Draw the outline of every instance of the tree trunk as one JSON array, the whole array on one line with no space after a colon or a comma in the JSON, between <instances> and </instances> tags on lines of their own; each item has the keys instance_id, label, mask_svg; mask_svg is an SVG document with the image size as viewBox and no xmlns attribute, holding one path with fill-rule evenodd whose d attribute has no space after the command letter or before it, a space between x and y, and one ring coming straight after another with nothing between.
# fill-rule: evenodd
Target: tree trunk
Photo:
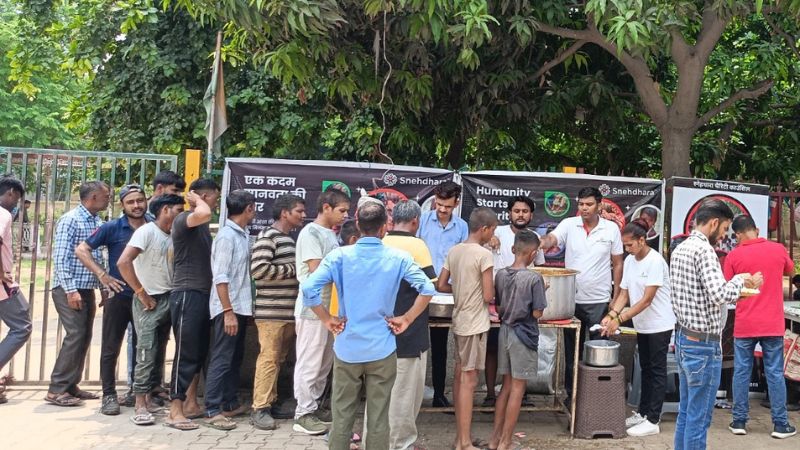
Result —
<instances>
[{"instance_id":1,"label":"tree trunk","mask_svg":"<svg viewBox=\"0 0 800 450\"><path fill-rule=\"evenodd\" d=\"M466 146L466 130L460 130L455 133L452 139L447 153L445 157L445 162L454 170L460 169L464 163L464 150Z\"/></svg>"},{"instance_id":2,"label":"tree trunk","mask_svg":"<svg viewBox=\"0 0 800 450\"><path fill-rule=\"evenodd\" d=\"M659 130L662 141L662 167L663 177L667 179L674 176L691 177L690 162L690 156L691 144L694 133L693 130L682 130L671 128L665 128Z\"/></svg>"}]
</instances>

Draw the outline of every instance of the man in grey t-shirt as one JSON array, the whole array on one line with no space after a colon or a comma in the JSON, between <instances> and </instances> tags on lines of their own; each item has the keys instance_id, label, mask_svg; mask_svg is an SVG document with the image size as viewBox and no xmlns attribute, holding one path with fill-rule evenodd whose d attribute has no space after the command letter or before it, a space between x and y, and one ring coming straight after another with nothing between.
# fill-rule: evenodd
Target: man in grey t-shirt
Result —
<instances>
[{"instance_id":1,"label":"man in grey t-shirt","mask_svg":"<svg viewBox=\"0 0 800 450\"><path fill-rule=\"evenodd\" d=\"M324 391L333 362L333 336L311 310L302 306L302 293L299 294L295 311L296 341L296 363L294 371L294 392L297 403L293 431L314 435L326 433L330 419L330 410L320 411L318 401ZM323 258L338 245L336 235L331 229L345 221L350 205L349 198L341 191L333 189L320 194L317 204L317 217L314 222L305 226L299 234L296 245L296 265L298 273L298 280L302 282L317 269ZM323 292L323 302L327 309L330 305L330 287L327 287L327 296Z\"/></svg>"},{"instance_id":2,"label":"man in grey t-shirt","mask_svg":"<svg viewBox=\"0 0 800 450\"><path fill-rule=\"evenodd\" d=\"M162 195L151 200L149 208L156 220L137 229L117 262L118 269L126 282L134 291L133 306L133 317L136 324L137 342L137 363L135 371L133 390L136 397L135 414L132 420L135 425L150 425L154 423L153 415L148 411L149 393L153 387L153 374L156 370L156 363L159 346L158 336L168 332L170 323L169 316L169 295L172 288L172 266L173 250L170 234L174 218L183 211L184 199L176 195Z\"/></svg>"}]
</instances>

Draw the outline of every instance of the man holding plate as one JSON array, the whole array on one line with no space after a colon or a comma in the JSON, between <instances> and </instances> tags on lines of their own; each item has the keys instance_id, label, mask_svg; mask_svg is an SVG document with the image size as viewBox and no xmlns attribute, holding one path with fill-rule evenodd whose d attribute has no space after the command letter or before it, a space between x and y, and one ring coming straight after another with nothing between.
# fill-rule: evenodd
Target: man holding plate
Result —
<instances>
[{"instance_id":1,"label":"man holding plate","mask_svg":"<svg viewBox=\"0 0 800 450\"><path fill-rule=\"evenodd\" d=\"M759 237L759 231L751 216L741 215L733 219L732 228L737 237L738 246L730 252L725 260L723 271L726 279L731 279L736 273L763 273L764 282L757 294L742 292L744 297L738 301L734 326L734 347L735 351L733 385L733 420L729 427L733 434L745 436L749 410L749 387L756 343L761 345L765 373L768 385L772 420L774 428L771 437L781 439L796 435L796 430L788 421L786 402L786 387L783 374L784 361L783 350L784 320L783 297L783 274L790 275L794 273L794 264L786 249L782 244Z\"/></svg>"}]
</instances>

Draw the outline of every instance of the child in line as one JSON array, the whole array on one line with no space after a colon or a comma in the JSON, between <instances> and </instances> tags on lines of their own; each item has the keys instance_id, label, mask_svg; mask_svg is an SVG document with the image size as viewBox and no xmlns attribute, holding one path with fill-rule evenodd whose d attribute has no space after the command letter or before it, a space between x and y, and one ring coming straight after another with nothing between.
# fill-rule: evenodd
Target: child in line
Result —
<instances>
[{"instance_id":1,"label":"child in line","mask_svg":"<svg viewBox=\"0 0 800 450\"><path fill-rule=\"evenodd\" d=\"M488 305L495 297L493 274L494 256L485 246L492 238L498 223L495 213L490 208L480 207L472 212L469 219L469 235L466 241L453 247L448 254L437 282L438 292L453 293L454 299L454 308L452 316L452 324L456 347L454 391L457 430L455 450L476 450L472 443L470 429L472 417L473 397L478 378L477 372L485 369L486 346L490 321Z\"/></svg>"},{"instance_id":2,"label":"child in line","mask_svg":"<svg viewBox=\"0 0 800 450\"><path fill-rule=\"evenodd\" d=\"M489 447L497 450L514 448L512 437L518 418L527 382L537 375L538 363L538 344L539 332L537 319L541 317L547 304L545 294L545 285L542 275L528 269L534 259L540 244L539 239L534 232L526 229L517 232L512 249L515 259L512 265L497 272L495 280L495 301L501 321L498 349L498 375L503 375L503 385L496 402L493 434L489 442Z\"/></svg>"}]
</instances>

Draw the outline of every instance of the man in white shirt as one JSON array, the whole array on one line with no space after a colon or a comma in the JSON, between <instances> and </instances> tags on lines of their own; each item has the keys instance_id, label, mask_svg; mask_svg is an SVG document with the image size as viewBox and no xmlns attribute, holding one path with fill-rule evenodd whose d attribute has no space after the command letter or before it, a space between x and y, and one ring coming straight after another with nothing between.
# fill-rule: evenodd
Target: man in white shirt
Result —
<instances>
[{"instance_id":1,"label":"man in white shirt","mask_svg":"<svg viewBox=\"0 0 800 450\"><path fill-rule=\"evenodd\" d=\"M577 200L578 204L579 216L565 219L550 233L543 238L541 248L547 249L556 246L565 246L565 267L579 271L576 277L577 288L575 317L582 322L581 344L588 334L588 328L600 323L607 311L609 301L612 297L612 271L613 273L613 297L615 298L619 291L623 268L623 248L618 224L600 217L602 195L596 188L586 187L579 191ZM566 390L570 398L573 375L574 349L574 335L565 332L565 357L566 361L565 376Z\"/></svg>"},{"instance_id":2,"label":"man in white shirt","mask_svg":"<svg viewBox=\"0 0 800 450\"><path fill-rule=\"evenodd\" d=\"M510 266L514 263L515 257L512 249L516 234L521 230L527 229L532 220L535 209L535 203L530 197L524 196L510 197L506 202L506 208L509 213L509 224L496 227L494 236L488 245L493 249L494 261L494 275L500 270ZM499 328L492 328L488 333L485 378L487 389L487 394L482 406L494 406L496 397L494 388L496 383L497 361ZM541 265L545 263L544 251L540 249L536 253L533 265ZM527 398L523 398L523 404L527 406ZM493 309L493 317L495 321L496 316ZM541 238L535 231L537 238Z\"/></svg>"}]
</instances>

